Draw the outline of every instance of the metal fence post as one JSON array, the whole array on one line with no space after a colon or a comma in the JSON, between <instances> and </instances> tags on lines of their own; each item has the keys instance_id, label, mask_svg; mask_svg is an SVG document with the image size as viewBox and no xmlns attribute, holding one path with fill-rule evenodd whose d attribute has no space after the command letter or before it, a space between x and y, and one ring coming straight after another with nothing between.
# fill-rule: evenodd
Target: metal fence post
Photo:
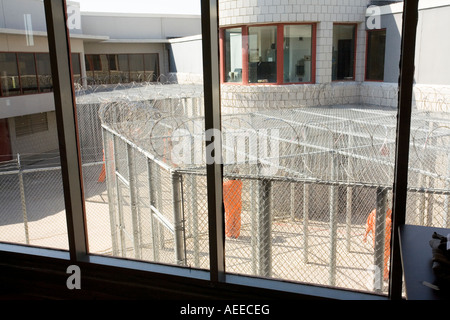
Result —
<instances>
[{"instance_id":1,"label":"metal fence post","mask_svg":"<svg viewBox=\"0 0 450 320\"><path fill-rule=\"evenodd\" d=\"M24 225L24 229L26 244L29 244L30 242L29 236L28 219L26 204L24 185L22 167L21 168L20 154L17 154L18 175L21 199L22 212Z\"/></svg>"},{"instance_id":2,"label":"metal fence post","mask_svg":"<svg viewBox=\"0 0 450 320\"><path fill-rule=\"evenodd\" d=\"M331 286L335 285L336 278L336 274L337 238L337 228L338 198L337 194L338 190L338 186L333 183L330 187L329 203L330 225L330 243L329 282ZM338 158L335 152L331 153L332 158L331 169L331 179L334 183L338 164Z\"/></svg>"},{"instance_id":3,"label":"metal fence post","mask_svg":"<svg viewBox=\"0 0 450 320\"><path fill-rule=\"evenodd\" d=\"M153 257L154 261L159 261L159 239L158 235L159 235L157 222L155 222L155 218L153 216L153 209L155 206L155 189L154 191L155 186L152 182L154 177L152 176L153 172L152 165L152 160L147 158L147 172L149 191L149 198L150 214L151 230L151 234L153 245L152 244L153 250Z\"/></svg>"},{"instance_id":4,"label":"metal fence post","mask_svg":"<svg viewBox=\"0 0 450 320\"><path fill-rule=\"evenodd\" d=\"M443 220L443 227L446 228L450 228L449 209L450 209L449 200L450 196L449 195L445 195L444 201L443 214L444 215ZM447 172L450 172L450 153L448 153L447 158ZM450 180L448 179L446 179L445 185L445 189L448 190L450 190Z\"/></svg>"},{"instance_id":5,"label":"metal fence post","mask_svg":"<svg viewBox=\"0 0 450 320\"><path fill-rule=\"evenodd\" d=\"M110 167L111 169L111 161L114 161L114 159L110 159L109 155L112 147L112 145L107 143L108 142L106 136L108 134L105 129L102 128L102 133L104 149L104 160L106 181L108 198L108 202L110 217L110 224L112 240L112 250L113 256L117 256L119 251L118 250L118 244L116 223L115 214L115 203L113 189L114 176L111 176ZM115 152L114 150L111 151Z\"/></svg>"},{"instance_id":6,"label":"metal fence post","mask_svg":"<svg viewBox=\"0 0 450 320\"><path fill-rule=\"evenodd\" d=\"M117 169L119 160L118 157L118 147L117 136L113 136L114 153L114 157L115 169L114 167L116 186L117 194L116 194L118 206L118 224L120 241L121 253L123 257L126 257L126 242L125 233L123 229L124 227L124 222L122 202L122 193L121 188L120 181L117 176Z\"/></svg>"},{"instance_id":7,"label":"metal fence post","mask_svg":"<svg viewBox=\"0 0 450 320\"><path fill-rule=\"evenodd\" d=\"M304 263L308 263L308 241L309 233L308 229L309 219L309 207L310 189L310 185L306 183L303 186L303 235L304 233L303 242L303 253Z\"/></svg>"},{"instance_id":8,"label":"metal fence post","mask_svg":"<svg viewBox=\"0 0 450 320\"><path fill-rule=\"evenodd\" d=\"M346 225L347 247L347 251L350 252L351 248L351 235L352 213L353 188L350 185L351 179L353 174L352 170L353 166L353 157L348 155L347 160L347 180L349 184L346 189ZM352 151L353 146L353 142L352 125L349 125L349 129L350 133L348 136L348 145L347 149Z\"/></svg>"},{"instance_id":9,"label":"metal fence post","mask_svg":"<svg viewBox=\"0 0 450 320\"><path fill-rule=\"evenodd\" d=\"M375 231L375 241L374 260L374 264L377 271L376 275L383 276L384 264L385 243L386 223L387 199L387 189L379 187L376 192L376 208ZM375 286L375 291L381 291L381 286ZM380 283L381 279L375 279L375 283Z\"/></svg>"},{"instance_id":10,"label":"metal fence post","mask_svg":"<svg viewBox=\"0 0 450 320\"><path fill-rule=\"evenodd\" d=\"M141 259L139 229L138 220L137 205L136 182L136 178L135 163L133 155L133 149L128 143L126 148L128 167L128 175L129 187L130 201L132 220L132 225L133 245L135 253L135 259Z\"/></svg>"},{"instance_id":11,"label":"metal fence post","mask_svg":"<svg viewBox=\"0 0 450 320\"><path fill-rule=\"evenodd\" d=\"M184 234L184 221L182 207L182 194L181 196L182 188L182 181L180 173L172 173L172 188L174 225L175 249L175 253L176 261L178 265L185 265L186 263L185 251Z\"/></svg>"},{"instance_id":12,"label":"metal fence post","mask_svg":"<svg viewBox=\"0 0 450 320\"><path fill-rule=\"evenodd\" d=\"M258 253L259 271L259 275L265 277L271 277L272 261L271 216L271 205L270 201L271 197L271 180L263 179L258 182L258 217L257 221L258 229L258 233L257 237L258 245L257 251Z\"/></svg>"},{"instance_id":13,"label":"metal fence post","mask_svg":"<svg viewBox=\"0 0 450 320\"><path fill-rule=\"evenodd\" d=\"M198 202L197 191L197 179L195 175L191 174L190 177L191 195L190 199L191 203L192 217L192 226L193 240L194 260L194 264L196 267L200 267L199 240L199 232L198 227L199 229L198 218L198 205L197 200Z\"/></svg>"}]
</instances>

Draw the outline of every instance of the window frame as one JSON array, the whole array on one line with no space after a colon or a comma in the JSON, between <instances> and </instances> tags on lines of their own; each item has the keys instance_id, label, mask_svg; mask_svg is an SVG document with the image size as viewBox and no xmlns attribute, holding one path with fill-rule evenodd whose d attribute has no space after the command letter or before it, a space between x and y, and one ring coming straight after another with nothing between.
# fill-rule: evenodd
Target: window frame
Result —
<instances>
[{"instance_id":1,"label":"window frame","mask_svg":"<svg viewBox=\"0 0 450 320\"><path fill-rule=\"evenodd\" d=\"M401 299L402 274L397 231L393 233L391 284L388 297L354 291L288 282L274 279L265 279L224 273L224 249L221 192L222 178L220 164L212 164L207 167L209 228L211 261L210 270L198 270L125 259L95 255L88 252L81 170L80 155L74 110L75 106L74 87L71 77L71 60L68 30L66 26L67 14L64 0L44 0L54 83L55 106L58 125L58 135L60 139L63 182L66 205L69 245L68 251L50 249L14 244L0 243L0 260L5 268L15 268L17 275L40 271L48 277L50 269L64 287L66 278L63 274L69 264L78 264L89 279L102 279L107 283L125 283L133 288L148 288L142 292L143 296L165 284L162 288L169 296L181 288L189 292L198 292L198 296L206 297L212 292L230 294L234 296L260 297L308 297L338 299ZM404 1L404 11L401 64L399 84L399 107L394 181L393 224L392 230L397 230L400 225L404 224L405 215L409 151L409 134L411 115L412 90L414 78L414 53L418 12L418 0ZM217 0L203 0L202 5L202 23L205 102L205 127L220 129L220 87L218 47L217 8Z\"/></svg>"},{"instance_id":2,"label":"window frame","mask_svg":"<svg viewBox=\"0 0 450 320\"><path fill-rule=\"evenodd\" d=\"M317 43L316 39L317 33L317 23L313 22L287 22L285 23L253 24L237 25L220 28L219 34L220 44L219 50L220 52L220 76L221 84L230 85L246 85L250 86L259 85L288 85L311 84L316 84L316 61ZM275 82L260 83L256 82L256 83L249 82L249 61L248 57L249 51L248 44L249 28L256 27L265 27L268 26L277 26L276 36L277 34L276 49L276 65L277 69ZM312 39L311 50L311 80L302 82L284 82L284 26L307 25L311 26ZM225 30L230 29L235 29L237 28L241 28L242 40L242 82L229 82L225 81L225 35Z\"/></svg>"}]
</instances>

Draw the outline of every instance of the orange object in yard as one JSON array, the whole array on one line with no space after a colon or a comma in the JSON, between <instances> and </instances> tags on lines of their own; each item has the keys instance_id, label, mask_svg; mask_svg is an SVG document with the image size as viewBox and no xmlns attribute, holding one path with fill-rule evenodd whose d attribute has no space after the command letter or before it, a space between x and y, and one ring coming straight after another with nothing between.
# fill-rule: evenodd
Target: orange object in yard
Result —
<instances>
[{"instance_id":1,"label":"orange object in yard","mask_svg":"<svg viewBox=\"0 0 450 320\"><path fill-rule=\"evenodd\" d=\"M241 222L242 198L242 189L243 183L239 180L230 180L223 183L223 198L225 210L225 233L227 237L234 238L238 238L240 234Z\"/></svg>"},{"instance_id":2,"label":"orange object in yard","mask_svg":"<svg viewBox=\"0 0 450 320\"><path fill-rule=\"evenodd\" d=\"M105 163L105 159L104 150L103 153L103 163L101 172L98 179L98 182L103 182L105 181L106 173Z\"/></svg>"},{"instance_id":3,"label":"orange object in yard","mask_svg":"<svg viewBox=\"0 0 450 320\"><path fill-rule=\"evenodd\" d=\"M386 281L389 276L389 270L388 263L390 256L391 229L392 225L391 219L392 211L391 209L387 209L386 213L385 226L385 240L384 247L385 245L384 256L384 269L383 276ZM368 233L371 233L373 240L373 246L375 246L375 230L376 212L375 208L369 215L367 220L366 229L364 236L363 241L366 241Z\"/></svg>"}]
</instances>

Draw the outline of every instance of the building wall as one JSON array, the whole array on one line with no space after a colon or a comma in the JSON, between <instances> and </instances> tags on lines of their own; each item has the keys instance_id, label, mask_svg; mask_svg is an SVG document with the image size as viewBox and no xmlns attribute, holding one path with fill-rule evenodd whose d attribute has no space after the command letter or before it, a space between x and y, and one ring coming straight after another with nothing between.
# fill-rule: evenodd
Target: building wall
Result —
<instances>
[{"instance_id":1,"label":"building wall","mask_svg":"<svg viewBox=\"0 0 450 320\"><path fill-rule=\"evenodd\" d=\"M450 27L450 1L443 0L439 1L430 1L430 5L440 3L442 6L431 8L424 7L419 13L417 41L416 60L416 71L415 78L417 83L423 84L450 85L450 61L449 57L450 49L450 38L448 34Z\"/></svg>"},{"instance_id":2,"label":"building wall","mask_svg":"<svg viewBox=\"0 0 450 320\"><path fill-rule=\"evenodd\" d=\"M58 152L59 149L55 111L47 112L48 130L18 137L17 138L15 126L15 118L8 118L8 124L9 128L12 153L14 157L19 153L25 156L29 156L34 154L54 151Z\"/></svg>"},{"instance_id":3,"label":"building wall","mask_svg":"<svg viewBox=\"0 0 450 320\"><path fill-rule=\"evenodd\" d=\"M202 39L200 34L199 36L187 37L170 40L169 46L170 73L177 73L181 81L183 76L184 75L190 77L191 81L198 82L192 78L197 77L194 79L201 79L203 67L202 64L203 61L202 56ZM185 79L186 81L190 80Z\"/></svg>"},{"instance_id":4,"label":"building wall","mask_svg":"<svg viewBox=\"0 0 450 320\"><path fill-rule=\"evenodd\" d=\"M90 13L84 12L82 15L82 29L84 34L108 36L112 39L162 39L187 36L193 35L201 33L201 23L200 16L190 15L185 15L175 16L167 15L163 16L159 15L143 14L114 14Z\"/></svg>"}]
</instances>

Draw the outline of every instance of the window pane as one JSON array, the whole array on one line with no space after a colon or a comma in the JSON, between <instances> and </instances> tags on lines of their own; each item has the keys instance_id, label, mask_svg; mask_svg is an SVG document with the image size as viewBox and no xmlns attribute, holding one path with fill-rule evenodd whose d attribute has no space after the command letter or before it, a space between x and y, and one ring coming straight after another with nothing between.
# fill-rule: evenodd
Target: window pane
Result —
<instances>
[{"instance_id":1,"label":"window pane","mask_svg":"<svg viewBox=\"0 0 450 320\"><path fill-rule=\"evenodd\" d=\"M334 25L333 32L333 54L332 77L333 80L354 80L355 55L355 32L356 28L355 25Z\"/></svg>"},{"instance_id":2,"label":"window pane","mask_svg":"<svg viewBox=\"0 0 450 320\"><path fill-rule=\"evenodd\" d=\"M79 82L80 82L81 76L80 53L72 53L72 61L73 79L74 83L81 85Z\"/></svg>"},{"instance_id":3,"label":"window pane","mask_svg":"<svg viewBox=\"0 0 450 320\"><path fill-rule=\"evenodd\" d=\"M386 30L375 30L373 31L369 31L367 35L367 51L366 74L366 80L373 80L384 81L384 65L385 57L386 35Z\"/></svg>"},{"instance_id":4,"label":"window pane","mask_svg":"<svg viewBox=\"0 0 450 320\"><path fill-rule=\"evenodd\" d=\"M107 58L110 72L110 83L115 84L120 83L121 78L119 74L118 56L115 54L107 54Z\"/></svg>"},{"instance_id":5,"label":"window pane","mask_svg":"<svg viewBox=\"0 0 450 320\"><path fill-rule=\"evenodd\" d=\"M99 65L99 70L95 72L97 81L99 83L106 84L110 83L109 62L106 54L100 54L99 57L99 61L100 67Z\"/></svg>"},{"instance_id":6,"label":"window pane","mask_svg":"<svg viewBox=\"0 0 450 320\"><path fill-rule=\"evenodd\" d=\"M158 80L159 76L159 62L158 58L159 58L158 54L144 54L145 75L145 81L151 82L156 81Z\"/></svg>"},{"instance_id":7,"label":"window pane","mask_svg":"<svg viewBox=\"0 0 450 320\"><path fill-rule=\"evenodd\" d=\"M88 82L89 83L93 83L94 79L94 65L93 56L88 54L86 54L85 57L85 63L86 75Z\"/></svg>"},{"instance_id":8,"label":"window pane","mask_svg":"<svg viewBox=\"0 0 450 320\"><path fill-rule=\"evenodd\" d=\"M168 18L157 15L123 14L104 12L83 16L87 25L95 26L87 34L100 35L114 32L110 39L117 39L117 29L108 27L120 23L121 41L84 43L85 51L92 50L100 53L101 66L108 65L113 85L94 82L84 88L80 87L76 95L77 124L81 153L89 249L90 253L204 269L209 269L209 251L206 179L203 155L205 151L204 142L202 55L201 20L199 15L190 17L174 15ZM145 7L140 4L134 6L124 2L124 10L142 13ZM176 72L169 73L168 62L176 61ZM140 38L161 40L143 44L135 41ZM92 69L96 75L100 72L92 62ZM78 42L77 37L70 37L71 44ZM182 37L169 42L166 38ZM75 29L70 32L80 32Z\"/></svg>"},{"instance_id":9,"label":"window pane","mask_svg":"<svg viewBox=\"0 0 450 320\"><path fill-rule=\"evenodd\" d=\"M224 35L225 39L224 48L225 75L225 82L242 82L242 28L233 28L224 30Z\"/></svg>"},{"instance_id":10,"label":"window pane","mask_svg":"<svg viewBox=\"0 0 450 320\"><path fill-rule=\"evenodd\" d=\"M267 14L243 15L233 10L218 10L222 30L234 27L234 21L258 21L259 27L248 22L249 39L250 86L222 85L221 90L225 227L225 260L227 272L387 294L390 250L389 234L395 152L398 76L392 75L393 83L364 82L364 62L366 55L365 32L358 32L358 47L355 36L356 30L366 30L367 1L352 1L352 8L337 0L332 12L339 12L339 21L357 21L351 24L335 24L335 15L331 14L328 7L313 1L307 6L293 6L289 15L276 15L277 10L286 10L284 5L259 1L252 11ZM254 85L259 79L257 70L269 43L276 43L276 37L283 29L283 74L282 85ZM386 7L384 12L396 12L375 17L381 29L388 28L386 34L392 37L386 46L388 65L396 65L398 70L400 54L402 15L397 6ZM316 70L309 69L307 56L314 53L317 58L311 57ZM283 20L295 16L298 24L286 24ZM312 11L318 22L314 31L310 23L312 15ZM296 82L311 82L315 83L291 85ZM264 44L260 38L272 38ZM317 39L311 38L316 30ZM337 79L358 81L332 81ZM378 220L373 223L376 211ZM312 42L318 43L315 49Z\"/></svg>"},{"instance_id":11,"label":"window pane","mask_svg":"<svg viewBox=\"0 0 450 320\"><path fill-rule=\"evenodd\" d=\"M43 1L5 1L2 8L1 27L5 30L14 30L14 33L2 32L0 39L0 47L10 52L0 52L0 79L3 96L0 100L2 107L0 123L0 208L0 241L25 245L68 250L68 240L64 194L62 179L58 135L54 107L52 88L51 69L49 58L44 5ZM9 98L9 96L23 94L19 97Z\"/></svg>"},{"instance_id":12,"label":"window pane","mask_svg":"<svg viewBox=\"0 0 450 320\"><path fill-rule=\"evenodd\" d=\"M144 64L143 55L141 54L130 54L129 57L130 78L130 81L139 82L144 81L145 78L144 73Z\"/></svg>"},{"instance_id":13,"label":"window pane","mask_svg":"<svg viewBox=\"0 0 450 320\"><path fill-rule=\"evenodd\" d=\"M414 225L441 228L450 228L450 104L450 77L446 71L450 65L448 60L449 46L450 42L447 35L450 25L448 18L450 7L430 4L426 1L419 0L419 16L416 43L416 52L412 117L410 138L408 182L409 189L408 194L406 223Z\"/></svg>"},{"instance_id":14,"label":"window pane","mask_svg":"<svg viewBox=\"0 0 450 320\"><path fill-rule=\"evenodd\" d=\"M4 96L11 96L20 94L20 84L18 75L17 62L17 58L15 53L0 53L0 71L2 94Z\"/></svg>"},{"instance_id":15,"label":"window pane","mask_svg":"<svg viewBox=\"0 0 450 320\"><path fill-rule=\"evenodd\" d=\"M284 27L284 83L306 82L310 82L312 78L312 25L289 25Z\"/></svg>"},{"instance_id":16,"label":"window pane","mask_svg":"<svg viewBox=\"0 0 450 320\"><path fill-rule=\"evenodd\" d=\"M118 72L119 79L119 83L127 83L130 81L129 68L128 55L126 54L119 54L118 56L119 74Z\"/></svg>"},{"instance_id":17,"label":"window pane","mask_svg":"<svg viewBox=\"0 0 450 320\"><path fill-rule=\"evenodd\" d=\"M276 45L277 41L277 26L265 26L263 27L249 27L248 45L249 57L249 83L275 83L277 79Z\"/></svg>"},{"instance_id":18,"label":"window pane","mask_svg":"<svg viewBox=\"0 0 450 320\"><path fill-rule=\"evenodd\" d=\"M37 83L37 79L35 61L35 57L33 53L18 53L18 61L20 77L20 81L23 93L25 94L34 93L38 92Z\"/></svg>"},{"instance_id":19,"label":"window pane","mask_svg":"<svg viewBox=\"0 0 450 320\"><path fill-rule=\"evenodd\" d=\"M53 88L52 81L51 68L50 61L50 57L48 53L37 53L36 56L37 70L38 74L39 86L39 91L42 92L51 92Z\"/></svg>"}]
</instances>

